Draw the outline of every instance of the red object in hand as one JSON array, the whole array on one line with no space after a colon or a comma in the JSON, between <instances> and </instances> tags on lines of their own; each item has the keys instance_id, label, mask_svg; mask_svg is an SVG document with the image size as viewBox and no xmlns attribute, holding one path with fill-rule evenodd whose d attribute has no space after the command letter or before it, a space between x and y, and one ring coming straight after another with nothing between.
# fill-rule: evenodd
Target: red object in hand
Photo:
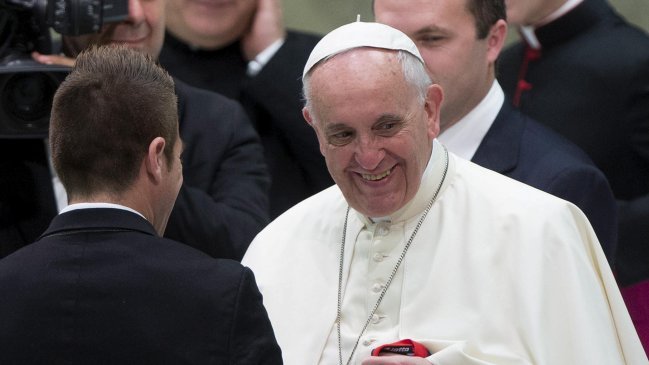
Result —
<instances>
[{"instance_id":1,"label":"red object in hand","mask_svg":"<svg viewBox=\"0 0 649 365\"><path fill-rule=\"evenodd\" d=\"M397 342L392 343L383 345L373 349L371 355L374 356L379 356L382 354L395 354L409 356L420 357L424 358L431 355L427 348L423 345L417 342L413 341L409 339L404 339Z\"/></svg>"}]
</instances>

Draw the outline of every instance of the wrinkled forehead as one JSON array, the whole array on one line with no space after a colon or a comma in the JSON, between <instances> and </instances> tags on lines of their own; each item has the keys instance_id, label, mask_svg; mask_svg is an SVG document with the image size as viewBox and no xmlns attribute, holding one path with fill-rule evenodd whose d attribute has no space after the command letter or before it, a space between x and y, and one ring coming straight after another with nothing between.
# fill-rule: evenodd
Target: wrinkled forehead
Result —
<instances>
[{"instance_id":1,"label":"wrinkled forehead","mask_svg":"<svg viewBox=\"0 0 649 365\"><path fill-rule=\"evenodd\" d=\"M398 51L369 47L359 47L357 48L349 49L327 57L318 62L309 72L308 78L312 80L319 79L326 83L342 82L346 81L357 82L367 82L373 79L385 79L396 75L402 76L402 66L399 60L399 56Z\"/></svg>"},{"instance_id":2,"label":"wrinkled forehead","mask_svg":"<svg viewBox=\"0 0 649 365\"><path fill-rule=\"evenodd\" d=\"M338 120L344 119L349 120L376 119L372 116L388 111L394 113L398 110L406 109L412 106L412 101L418 100L415 88L406 81L401 64L398 59L396 51L368 48L359 48L339 54L322 62L309 73L307 85L308 106L316 119L326 120L332 118ZM341 118L341 112L345 118Z\"/></svg>"}]
</instances>

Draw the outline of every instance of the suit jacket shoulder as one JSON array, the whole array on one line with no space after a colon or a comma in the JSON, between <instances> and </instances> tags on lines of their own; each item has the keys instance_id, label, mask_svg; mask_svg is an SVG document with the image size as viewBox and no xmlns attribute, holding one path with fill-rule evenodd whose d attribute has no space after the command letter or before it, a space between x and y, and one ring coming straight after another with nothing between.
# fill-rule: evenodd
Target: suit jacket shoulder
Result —
<instances>
[{"instance_id":1,"label":"suit jacket shoulder","mask_svg":"<svg viewBox=\"0 0 649 365\"><path fill-rule=\"evenodd\" d=\"M612 263L617 244L617 210L614 197L606 178L583 151L561 136L515 110L511 106L504 104L496 119L481 143L472 160L473 162L561 198L569 201L576 205L585 213L593 227L608 258Z\"/></svg>"},{"instance_id":2,"label":"suit jacket shoulder","mask_svg":"<svg viewBox=\"0 0 649 365\"><path fill-rule=\"evenodd\" d=\"M523 112L566 137L584 150L606 176L619 204L619 228L620 248L617 255L617 278L623 286L648 278L646 225L637 223L649 221L649 91L649 37L647 33L631 25L622 18L603 0L586 0L560 18L535 30L542 45L541 57L529 63L525 79L532 87L520 97L520 107ZM524 44L518 43L503 52L499 64L499 79L508 97L512 98L516 90L519 72L523 60Z\"/></svg>"},{"instance_id":3,"label":"suit jacket shoulder","mask_svg":"<svg viewBox=\"0 0 649 365\"><path fill-rule=\"evenodd\" d=\"M183 173L184 181L164 236L184 242L213 256L240 260L255 234L268 223L268 192L270 180L259 138L239 103L216 93L192 87L176 79L180 121L180 135L184 142L183 161Z\"/></svg>"},{"instance_id":4,"label":"suit jacket shoulder","mask_svg":"<svg viewBox=\"0 0 649 365\"><path fill-rule=\"evenodd\" d=\"M623 200L629 200L649 193L649 141L646 137L649 133L649 95L646 91L649 86L649 37L647 33L627 23L602 0L586 0L571 12L553 22L538 29L537 36L542 44L541 57L529 63L525 80L531 84L531 89L522 94L520 106L522 112L563 135L584 150L607 177L616 197ZM502 53L499 62L499 79L508 98L513 98L518 81L519 70L523 59L524 44L519 42Z\"/></svg>"},{"instance_id":5,"label":"suit jacket shoulder","mask_svg":"<svg viewBox=\"0 0 649 365\"><path fill-rule=\"evenodd\" d=\"M45 363L55 359L74 364L92 363L99 359L106 363L213 363L258 363L266 359L275 364L281 363L281 355L251 271L232 260L215 260L192 248L174 241L156 236L152 226L145 220L133 213L114 209L91 209L65 213L56 217L41 239L0 261L0 288L9 292L0 304L0 344L4 349L0 355L1 363ZM19 288L29 287L28 292Z\"/></svg>"}]
</instances>

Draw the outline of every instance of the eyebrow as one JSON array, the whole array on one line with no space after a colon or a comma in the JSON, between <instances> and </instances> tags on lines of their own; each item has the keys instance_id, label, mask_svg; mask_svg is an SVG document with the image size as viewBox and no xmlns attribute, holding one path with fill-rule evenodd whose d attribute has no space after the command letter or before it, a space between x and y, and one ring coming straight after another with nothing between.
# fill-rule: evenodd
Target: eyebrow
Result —
<instances>
[{"instance_id":1,"label":"eyebrow","mask_svg":"<svg viewBox=\"0 0 649 365\"><path fill-rule=\"evenodd\" d=\"M403 116L398 115L389 113L385 114L383 114L377 118L376 123L389 122L398 122L404 120Z\"/></svg>"},{"instance_id":2,"label":"eyebrow","mask_svg":"<svg viewBox=\"0 0 649 365\"><path fill-rule=\"evenodd\" d=\"M447 33L447 30L436 25L431 25L418 29L414 34L415 36L424 34L429 33L433 33L438 32Z\"/></svg>"},{"instance_id":3,"label":"eyebrow","mask_svg":"<svg viewBox=\"0 0 649 365\"><path fill-rule=\"evenodd\" d=\"M388 122L399 122L404 120L404 117L396 114L386 113L379 116L373 124L374 125L381 123ZM346 124L342 123L334 123L325 127L325 132L328 133L334 132L351 128L351 127Z\"/></svg>"}]
</instances>

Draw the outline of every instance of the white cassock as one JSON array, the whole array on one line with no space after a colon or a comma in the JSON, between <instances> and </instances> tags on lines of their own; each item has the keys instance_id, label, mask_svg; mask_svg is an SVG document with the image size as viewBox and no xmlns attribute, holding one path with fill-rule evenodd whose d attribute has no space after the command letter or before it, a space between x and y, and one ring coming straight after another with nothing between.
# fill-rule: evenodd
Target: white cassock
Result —
<instances>
[{"instance_id":1,"label":"white cassock","mask_svg":"<svg viewBox=\"0 0 649 365\"><path fill-rule=\"evenodd\" d=\"M505 364L590 365L649 364L595 234L583 213L572 204L449 154L448 170L437 199L416 236L366 331L359 339L359 334L424 209L442 180L445 162L444 148L435 140L432 155L419 191L412 201L384 222L375 223L352 209L349 214L343 268L341 318L342 356L344 364L358 338L358 346L351 363L358 364L375 346L408 338L425 344L432 354L428 359L436 365ZM295 206L274 221L255 238L243 260L254 272L287 365L338 364L338 342L336 324L340 253L347 203L338 187L334 186Z\"/></svg>"}]
</instances>

